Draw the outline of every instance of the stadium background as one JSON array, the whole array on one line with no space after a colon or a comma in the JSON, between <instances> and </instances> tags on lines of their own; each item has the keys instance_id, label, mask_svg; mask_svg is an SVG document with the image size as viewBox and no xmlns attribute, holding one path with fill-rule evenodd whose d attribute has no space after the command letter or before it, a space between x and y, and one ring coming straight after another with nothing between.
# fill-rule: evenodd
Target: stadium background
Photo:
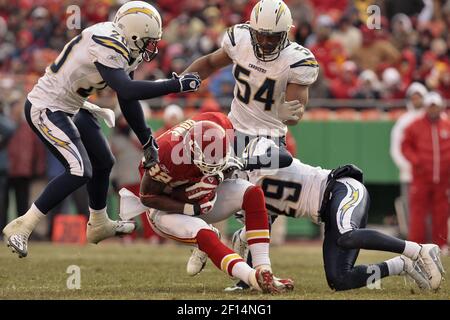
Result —
<instances>
[{"instance_id":1,"label":"stadium background","mask_svg":"<svg viewBox=\"0 0 450 320\"><path fill-rule=\"evenodd\" d=\"M297 142L298 157L306 163L331 168L349 162L355 163L365 171L366 182L372 197L370 223L394 224L394 200L398 193L398 172L389 155L390 130L395 121L405 110L404 94L407 87L413 80L425 83L429 88L439 91L447 100L450 96L450 37L447 32L450 25L450 1L416 0L406 1L292 0L286 2L291 9L296 27L291 31L291 38L312 50L321 66L321 75L310 91L311 100L305 117L301 124L290 129ZM67 30L67 6L78 5L81 9L81 28L110 19L123 1L0 0L0 98L3 112L12 115L22 107L25 97L44 70L56 57L66 42L82 30ZM227 27L247 20L255 1L225 0L161 0L150 2L160 9L164 23L163 38L159 45L160 53L154 61L142 65L135 74L135 79L154 79L170 77L172 71L180 72L195 59L218 48L222 34ZM161 124L162 109L172 102L183 106L187 116L199 111L212 110L227 111L233 94L233 79L230 68L226 68L203 84L200 92L183 97L179 95L146 101L145 105L149 108L149 122L155 131ZM319 231L306 220L289 220L288 235L315 237ZM382 13L380 29L371 30L365 25L369 15L366 9L372 4L378 5ZM102 106L115 108L116 102L115 93L104 89L93 101ZM34 154L34 159L42 159L34 164L32 174L36 181L46 179L46 161ZM117 198L111 189L109 212L115 212ZM10 206L9 215L14 217L14 206ZM232 231L236 224L230 222Z\"/></svg>"}]
</instances>

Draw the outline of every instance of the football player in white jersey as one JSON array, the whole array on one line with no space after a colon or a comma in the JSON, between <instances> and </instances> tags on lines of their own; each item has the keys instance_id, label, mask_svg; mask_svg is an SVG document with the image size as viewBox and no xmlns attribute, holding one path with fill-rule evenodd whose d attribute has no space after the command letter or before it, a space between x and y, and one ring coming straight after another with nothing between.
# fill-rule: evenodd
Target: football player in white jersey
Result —
<instances>
[{"instance_id":1,"label":"football player in white jersey","mask_svg":"<svg viewBox=\"0 0 450 320\"><path fill-rule=\"evenodd\" d=\"M287 130L287 125L295 125L301 118L308 99L308 87L317 79L319 67L311 51L294 42L289 41L288 36L289 31L292 26L292 19L290 11L286 4L280 0L263 0L254 5L249 23L239 24L229 28L224 36L221 48L214 52L196 60L184 72L197 72L203 80L222 67L233 64L233 72L236 82L232 104L229 117L236 131L235 151L239 157L247 144L253 137L262 136L272 139L281 147L279 157L273 155L270 163L263 165L259 163L249 163L248 169L270 165L274 167L285 167L291 163L292 158L285 148L285 137Z\"/></svg>"},{"instance_id":2,"label":"football player in white jersey","mask_svg":"<svg viewBox=\"0 0 450 320\"><path fill-rule=\"evenodd\" d=\"M110 171L114 163L114 159L106 139L101 132L97 117L101 117L111 123L115 119L112 110L102 109L85 101L96 90L100 90L108 86L116 91L122 112L143 146L146 167L150 167L158 161L158 147L151 134L151 129L146 126L139 100L148 99L171 93L196 91L201 82L196 74L174 75L172 79L157 81L132 81L134 71L143 60L150 61L157 53L157 45L162 35L162 22L158 11L148 3L141 1L131 1L120 7L112 22L99 23L88 28L68 43L54 62L49 67L29 94L25 106L26 119L33 130L65 167L65 172L52 180L26 213L8 224L2 231L8 246L22 258L28 254L28 237L45 214L80 186L87 184L89 196L90 217L87 227L87 240L93 244L109 237L134 231L134 224L130 222L112 221L107 217L106 202Z\"/></svg>"},{"instance_id":3,"label":"football player in white jersey","mask_svg":"<svg viewBox=\"0 0 450 320\"><path fill-rule=\"evenodd\" d=\"M369 194L363 183L363 175L360 169L352 165L346 165L330 171L300 163L299 159L294 159L290 166L282 169L261 169L248 172L248 180L263 189L269 214L274 216L285 215L296 218L308 216L317 224L324 223L325 229L323 248L323 256L325 272L329 287L338 291L358 288L371 284L370 279L373 279L374 272L378 271L380 278L405 273L412 277L421 289L439 289L444 271L440 258L440 248L433 244L420 244L395 238L374 230L366 229L369 206ZM374 265L355 265L360 249L375 250L397 253L402 255ZM241 229L233 235L233 249L245 258L248 252L245 236L245 230ZM253 149L246 151L250 155L263 152L274 142L264 138L257 138L248 145ZM243 286L237 286L229 289L243 288Z\"/></svg>"}]
</instances>

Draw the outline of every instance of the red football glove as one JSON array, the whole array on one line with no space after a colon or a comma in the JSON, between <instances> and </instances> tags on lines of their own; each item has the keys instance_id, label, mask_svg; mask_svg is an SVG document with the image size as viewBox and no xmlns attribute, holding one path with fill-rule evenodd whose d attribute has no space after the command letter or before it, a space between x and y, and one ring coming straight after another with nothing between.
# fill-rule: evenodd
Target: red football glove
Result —
<instances>
[{"instance_id":1,"label":"red football glove","mask_svg":"<svg viewBox=\"0 0 450 320\"><path fill-rule=\"evenodd\" d=\"M186 187L186 192L188 199L193 200L198 199L202 199L206 198L207 200L212 199L215 195L215 191L217 187L220 183L220 177L214 176L205 176L200 179L202 180L187 188Z\"/></svg>"}]
</instances>

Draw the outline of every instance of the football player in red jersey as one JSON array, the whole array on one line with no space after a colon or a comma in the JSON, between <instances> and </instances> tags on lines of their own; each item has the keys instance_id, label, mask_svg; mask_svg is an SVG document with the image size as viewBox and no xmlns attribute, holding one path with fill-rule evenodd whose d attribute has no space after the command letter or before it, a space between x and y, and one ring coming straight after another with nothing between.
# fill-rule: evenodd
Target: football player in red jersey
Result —
<instances>
[{"instance_id":1,"label":"football player in red jersey","mask_svg":"<svg viewBox=\"0 0 450 320\"><path fill-rule=\"evenodd\" d=\"M230 168L230 144L233 138L233 125L223 113L211 112L197 115L169 130L158 138L160 163L146 170L141 169L142 178L140 199L143 205L151 209L147 210L148 219L156 232L165 237L187 244L196 246L208 255L214 264L229 275L240 279L252 287L265 293L273 293L293 289L293 282L288 279L277 279L272 275L269 253L270 234L264 196L261 188L241 179L224 179L223 172ZM253 258L255 268L250 267L241 257L221 242L218 235L209 224L224 220L240 210L245 210L248 241ZM176 196L175 190L184 190L184 196Z\"/></svg>"}]
</instances>

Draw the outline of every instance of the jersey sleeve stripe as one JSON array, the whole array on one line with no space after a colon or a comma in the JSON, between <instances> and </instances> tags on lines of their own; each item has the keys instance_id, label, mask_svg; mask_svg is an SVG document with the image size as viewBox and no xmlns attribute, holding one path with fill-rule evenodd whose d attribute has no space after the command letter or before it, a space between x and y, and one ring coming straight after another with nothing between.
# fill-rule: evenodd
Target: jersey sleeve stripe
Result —
<instances>
[{"instance_id":1,"label":"jersey sleeve stripe","mask_svg":"<svg viewBox=\"0 0 450 320\"><path fill-rule=\"evenodd\" d=\"M291 65L290 64L290 68L303 67L303 66L314 67L319 67L319 65L317 61L313 58L312 57L304 59L303 59Z\"/></svg>"},{"instance_id":2,"label":"jersey sleeve stripe","mask_svg":"<svg viewBox=\"0 0 450 320\"><path fill-rule=\"evenodd\" d=\"M130 61L129 57L130 55L128 50L123 44L118 41L114 39L109 37L99 36L93 35L92 38L95 42L103 46L110 48L119 53L129 62Z\"/></svg>"},{"instance_id":3,"label":"jersey sleeve stripe","mask_svg":"<svg viewBox=\"0 0 450 320\"><path fill-rule=\"evenodd\" d=\"M234 26L229 28L228 27L227 32L228 36L231 42L232 46L236 46L235 38L234 33Z\"/></svg>"}]
</instances>

